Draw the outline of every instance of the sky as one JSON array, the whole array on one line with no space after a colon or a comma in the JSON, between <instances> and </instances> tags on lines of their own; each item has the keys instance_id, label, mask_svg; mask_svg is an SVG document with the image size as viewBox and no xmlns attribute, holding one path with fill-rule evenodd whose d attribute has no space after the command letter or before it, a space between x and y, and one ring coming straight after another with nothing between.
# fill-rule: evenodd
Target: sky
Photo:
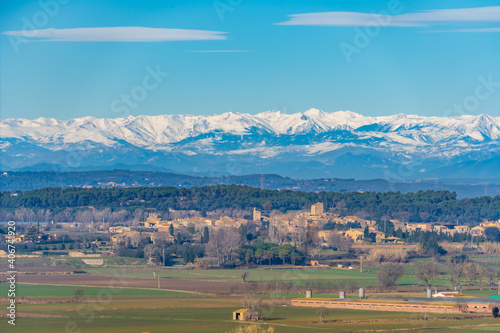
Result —
<instances>
[{"instance_id":1,"label":"sky","mask_svg":"<svg viewBox=\"0 0 500 333\"><path fill-rule=\"evenodd\" d=\"M271 110L294 113L316 108L329 112L348 110L368 116L378 116L402 113L429 116L450 116L485 114L500 117L500 7L497 0L274 0L160 0L32 0L0 1L0 118L46 118L68 119L87 116L114 118L142 115L183 114L203 115L237 112L254 114Z\"/></svg>"}]
</instances>

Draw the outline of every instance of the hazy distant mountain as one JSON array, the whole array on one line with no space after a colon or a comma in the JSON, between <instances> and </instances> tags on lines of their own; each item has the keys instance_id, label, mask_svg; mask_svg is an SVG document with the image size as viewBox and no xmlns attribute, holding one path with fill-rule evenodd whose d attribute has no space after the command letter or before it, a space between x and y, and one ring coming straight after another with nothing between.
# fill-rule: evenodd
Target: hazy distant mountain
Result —
<instances>
[{"instance_id":1,"label":"hazy distant mountain","mask_svg":"<svg viewBox=\"0 0 500 333\"><path fill-rule=\"evenodd\" d=\"M457 193L458 198L500 195L500 178L489 181L478 179L471 180L463 179L450 179L446 181L432 180L421 181L423 180L392 182L381 179L363 180L330 178L312 179L294 179L271 174L256 174L236 176L203 177L161 172L120 170L103 170L99 171L75 171L71 172L41 171L4 172L0 174L0 190L5 191L24 191L52 187L100 187L104 188L115 187L147 187L170 186L180 188L198 187L209 185L229 185L234 184L274 190L293 190L311 192L331 191L342 192L364 191L379 192L398 191L402 193L431 190L438 191L444 190Z\"/></svg>"},{"instance_id":2,"label":"hazy distant mountain","mask_svg":"<svg viewBox=\"0 0 500 333\"><path fill-rule=\"evenodd\" d=\"M402 114L382 117L366 117L350 111L327 113L313 108L303 113L291 114L271 111L253 115L229 112L220 115L202 116L180 115L143 116L114 119L87 117L64 121L46 118L33 120L19 119L0 119L1 166L3 170L89 170L123 168L138 170L153 170L205 175L233 175L263 173L273 173L296 178L334 177L363 179L378 178L393 180L428 178L497 178L500 167L500 118L486 115L451 117L426 117Z\"/></svg>"}]
</instances>

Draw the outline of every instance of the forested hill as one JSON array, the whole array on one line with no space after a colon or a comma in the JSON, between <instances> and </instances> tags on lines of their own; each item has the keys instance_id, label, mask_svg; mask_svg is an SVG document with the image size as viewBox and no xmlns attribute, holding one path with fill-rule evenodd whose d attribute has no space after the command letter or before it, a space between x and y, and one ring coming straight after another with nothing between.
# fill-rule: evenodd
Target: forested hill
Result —
<instances>
[{"instance_id":1,"label":"forested hill","mask_svg":"<svg viewBox=\"0 0 500 333\"><path fill-rule=\"evenodd\" d=\"M93 188L89 189L79 188L48 188L24 192L15 196L8 192L1 192L0 204L3 210L12 210L24 207L35 210L42 209L58 212L68 209L102 209L106 208L134 210L138 208L155 210L159 212L166 211L170 208L180 210L214 211L218 209L244 209L249 211L254 207L269 212L274 209L284 212L290 210L307 209L312 203L321 202L325 203L325 209L344 214L376 219L395 219L414 222L446 222L466 224L480 222L485 219L496 220L500 219L500 196L465 199L457 199L455 193L446 191L419 191L415 193L383 192L385 193L367 192L362 193L354 192L342 193L333 191L320 193L285 190L263 190L247 186L233 185L218 185L189 188L157 187L123 188Z\"/></svg>"},{"instance_id":2,"label":"forested hill","mask_svg":"<svg viewBox=\"0 0 500 333\"><path fill-rule=\"evenodd\" d=\"M177 174L164 172L117 170L100 170L98 171L77 171L71 172L49 171L42 171L34 172L30 171L8 172L0 173L0 185L2 191L26 191L51 187L100 187L104 188L117 187L154 187L163 186L186 187L213 185L246 185L265 189L278 190L288 189L303 191L330 191L347 192L360 190L375 192L398 191L402 193L431 190L438 191L445 190L457 193L458 198L483 196L487 187L488 195L500 195L500 179L484 180L471 180L467 182L463 180L438 180L390 181L383 179L363 180L332 178L310 179L295 179L272 174L231 175L223 176L197 176Z\"/></svg>"}]
</instances>

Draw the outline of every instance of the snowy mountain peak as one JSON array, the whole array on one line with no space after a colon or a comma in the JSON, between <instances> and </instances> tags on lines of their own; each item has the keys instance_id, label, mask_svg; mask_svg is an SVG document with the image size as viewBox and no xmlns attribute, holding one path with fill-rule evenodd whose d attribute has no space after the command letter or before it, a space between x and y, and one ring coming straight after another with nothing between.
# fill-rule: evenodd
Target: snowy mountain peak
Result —
<instances>
[{"instance_id":1,"label":"snowy mountain peak","mask_svg":"<svg viewBox=\"0 0 500 333\"><path fill-rule=\"evenodd\" d=\"M304 112L304 116L305 115L311 118L321 118L325 116L325 112L322 111L314 108L312 108Z\"/></svg>"},{"instance_id":2,"label":"snowy mountain peak","mask_svg":"<svg viewBox=\"0 0 500 333\"><path fill-rule=\"evenodd\" d=\"M314 108L301 113L288 114L281 111L268 111L252 115L243 113L231 112L215 115L179 115L133 116L115 119L87 117L64 120L50 118L26 119L0 119L0 148L2 152L2 162L9 168L18 168L40 163L67 163L64 152L93 150L92 157L81 159L81 163L93 163L97 165L109 165L130 159L142 159L139 164L166 165L174 161L169 156L180 161L208 156L202 163L203 167L209 167L211 163L222 163L226 169L229 161L268 161L272 158L277 161L304 161L337 168L344 163L340 157L347 153L351 157L360 154L367 155L366 161L376 161L366 167L385 170L392 159L399 163L417 163L424 160L449 161L456 159L466 162L473 158L479 160L500 155L500 118L487 115L448 117L429 117L401 114L389 116L369 117L350 111L327 112Z\"/></svg>"}]
</instances>

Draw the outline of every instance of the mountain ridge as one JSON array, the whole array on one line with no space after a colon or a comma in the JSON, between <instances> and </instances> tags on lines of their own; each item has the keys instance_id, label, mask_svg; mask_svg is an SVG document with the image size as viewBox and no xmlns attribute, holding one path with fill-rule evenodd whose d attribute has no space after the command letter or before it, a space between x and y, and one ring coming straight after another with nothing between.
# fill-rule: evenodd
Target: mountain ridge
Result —
<instances>
[{"instance_id":1,"label":"mountain ridge","mask_svg":"<svg viewBox=\"0 0 500 333\"><path fill-rule=\"evenodd\" d=\"M270 168L274 172L286 176L295 176L292 170L287 170L287 164L293 162L304 165L304 170L299 171L314 177L330 176L365 178L389 178L411 179L435 176L436 170L450 169L450 176L461 172L457 168L472 161L493 166L490 160L500 158L500 118L487 115L464 115L456 117L429 117L401 114L389 116L367 117L351 111L326 112L318 109L310 109L302 113L286 114L280 111L268 111L252 115L243 113L229 112L217 115L185 115L129 116L125 118L105 118L87 117L64 120L50 118L24 119L20 118L0 119L0 148L2 152L1 167L6 170L22 169L44 163L51 163L70 170L91 166L107 169L116 164L157 166L178 172L213 172L219 174L232 174L227 165L237 163L242 172ZM415 172L408 176L396 169L410 165ZM494 176L495 170L491 167L477 176L485 178ZM78 162L71 166L66 155L76 155ZM354 164L353 169L339 163L342 158ZM320 163L316 170L307 164ZM363 176L363 168L372 169Z\"/></svg>"}]
</instances>

